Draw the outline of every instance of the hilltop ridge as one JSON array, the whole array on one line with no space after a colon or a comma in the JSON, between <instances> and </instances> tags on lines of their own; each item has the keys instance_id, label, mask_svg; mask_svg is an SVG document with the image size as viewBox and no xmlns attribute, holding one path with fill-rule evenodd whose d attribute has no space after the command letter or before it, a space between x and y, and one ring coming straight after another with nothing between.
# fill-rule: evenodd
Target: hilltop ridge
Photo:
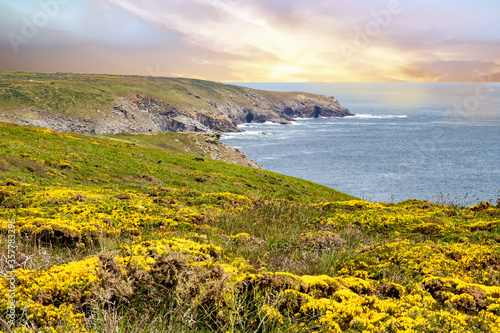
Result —
<instances>
[{"instance_id":1,"label":"hilltop ridge","mask_svg":"<svg viewBox=\"0 0 500 333\"><path fill-rule=\"evenodd\" d=\"M0 121L23 125L29 125L62 131L103 134L111 134L125 132L184 132L195 131L208 132L212 131L231 132L239 131L237 124L252 122L262 123L268 121L287 125L295 117L337 117L352 116L349 110L341 106L336 98L306 93L292 92L274 92L258 90L208 81L180 78L169 78L111 75L26 73L22 72L10 73L0 73Z\"/></svg>"}]
</instances>

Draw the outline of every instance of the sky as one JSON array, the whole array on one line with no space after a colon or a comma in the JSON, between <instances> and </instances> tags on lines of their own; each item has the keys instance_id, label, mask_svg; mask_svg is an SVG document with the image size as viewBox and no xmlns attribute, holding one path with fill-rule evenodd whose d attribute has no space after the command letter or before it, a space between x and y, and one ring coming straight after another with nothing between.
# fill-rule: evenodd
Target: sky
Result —
<instances>
[{"instance_id":1,"label":"sky","mask_svg":"<svg viewBox=\"0 0 500 333\"><path fill-rule=\"evenodd\" d=\"M229 82L456 82L500 81L500 6L497 0L140 0L0 0L0 71L73 72L187 77Z\"/></svg>"}]
</instances>

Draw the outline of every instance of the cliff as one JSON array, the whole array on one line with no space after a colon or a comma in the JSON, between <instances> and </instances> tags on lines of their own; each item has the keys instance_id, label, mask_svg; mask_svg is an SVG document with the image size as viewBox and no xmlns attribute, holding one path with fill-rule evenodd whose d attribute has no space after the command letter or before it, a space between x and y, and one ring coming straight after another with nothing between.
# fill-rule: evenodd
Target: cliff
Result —
<instances>
[{"instance_id":1,"label":"cliff","mask_svg":"<svg viewBox=\"0 0 500 333\"><path fill-rule=\"evenodd\" d=\"M105 134L128 132L182 132L195 131L208 132L212 131L231 132L238 131L237 125L249 122L272 122L287 124L295 117L340 117L352 115L346 108L342 107L334 97L294 92L288 93L263 91L219 83L192 79L105 75L22 73L0 73L0 121L23 125L31 125L59 131Z\"/></svg>"}]
</instances>

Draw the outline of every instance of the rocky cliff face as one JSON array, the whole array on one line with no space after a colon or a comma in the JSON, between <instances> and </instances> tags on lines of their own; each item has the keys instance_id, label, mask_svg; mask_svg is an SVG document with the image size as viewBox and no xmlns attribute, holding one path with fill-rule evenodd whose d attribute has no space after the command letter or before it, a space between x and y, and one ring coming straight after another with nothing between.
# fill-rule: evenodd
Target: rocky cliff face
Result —
<instances>
[{"instance_id":1,"label":"rocky cliff face","mask_svg":"<svg viewBox=\"0 0 500 333\"><path fill-rule=\"evenodd\" d=\"M191 131L206 132L216 131L225 132L239 131L237 124L267 121L286 124L298 117L308 118L319 117L342 117L353 115L333 97L302 93L284 93L255 90L206 81L182 79L172 79L134 78L133 84L127 81L128 77L106 77L105 86L102 77L84 75L59 78L57 82L43 82L55 77L44 78L39 75L35 79L22 81L23 85L12 83L12 87L4 90L4 97L12 99L13 92L18 96L22 95L24 99L19 99L22 110L9 110L0 115L0 121L10 122L23 125L31 125L61 131L107 134L126 132L187 132ZM126 93L108 92L111 84L127 91ZM68 112L64 109L67 104L69 108L78 105L77 112ZM95 104L106 98L110 100L106 105ZM81 96L81 106L75 100L75 96ZM39 98L42 88L46 97ZM67 97L60 94L69 91ZM50 100L57 97L57 103ZM86 86L79 85L82 81ZM83 91L84 87L90 92Z\"/></svg>"}]
</instances>

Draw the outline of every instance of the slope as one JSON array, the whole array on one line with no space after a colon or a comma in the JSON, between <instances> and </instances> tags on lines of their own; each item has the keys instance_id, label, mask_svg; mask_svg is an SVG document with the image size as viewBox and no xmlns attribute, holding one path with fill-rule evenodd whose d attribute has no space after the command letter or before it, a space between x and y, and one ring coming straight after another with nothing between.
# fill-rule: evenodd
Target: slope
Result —
<instances>
[{"instance_id":1,"label":"slope","mask_svg":"<svg viewBox=\"0 0 500 333\"><path fill-rule=\"evenodd\" d=\"M262 170L258 170L189 155L159 147L172 144L168 137L142 135L134 143L131 137L76 134L2 124L0 130L0 273L0 328L6 332L391 332L500 332L500 208L486 202L470 208L438 205L429 202L412 200L396 204L365 202L316 184Z\"/></svg>"}]
</instances>

